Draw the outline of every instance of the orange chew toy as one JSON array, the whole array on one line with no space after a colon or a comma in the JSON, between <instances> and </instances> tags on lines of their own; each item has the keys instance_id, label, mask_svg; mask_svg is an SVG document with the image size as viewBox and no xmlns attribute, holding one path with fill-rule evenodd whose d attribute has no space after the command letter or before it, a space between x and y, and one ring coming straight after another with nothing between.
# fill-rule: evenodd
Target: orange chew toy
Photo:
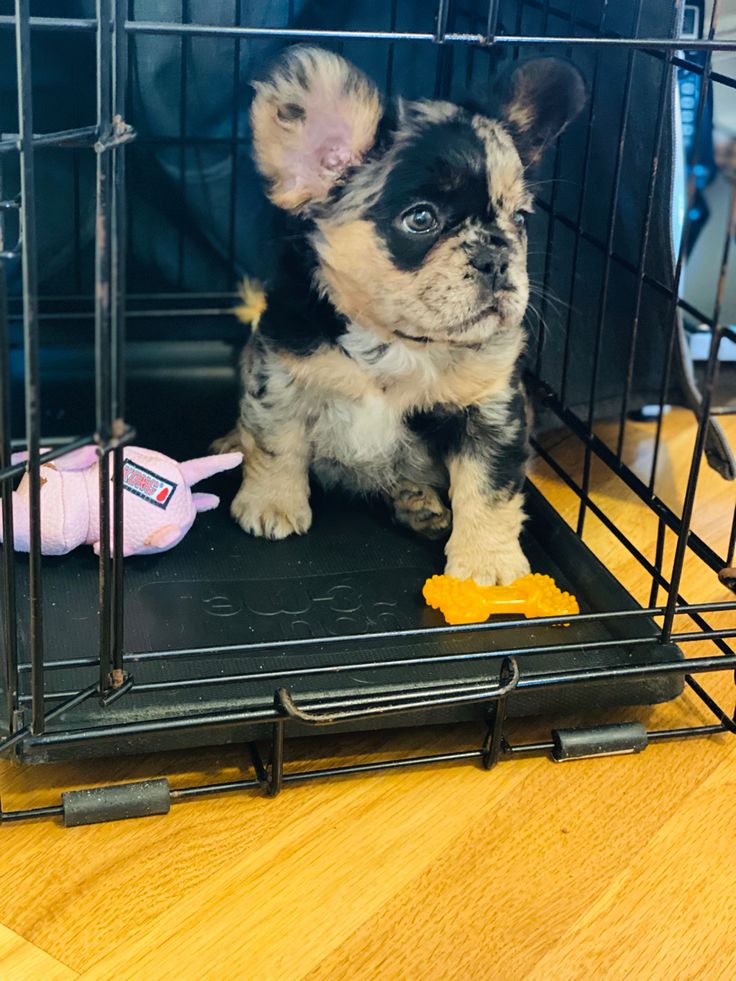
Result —
<instances>
[{"instance_id":1,"label":"orange chew toy","mask_svg":"<svg viewBox=\"0 0 736 981\"><path fill-rule=\"evenodd\" d=\"M559 589L551 577L540 574L529 574L506 586L481 586L471 579L462 580L444 575L436 575L427 580L423 588L423 596L430 607L440 610L448 624L455 625L480 622L495 614L516 614L525 618L570 615L579 613L579 606L574 596Z\"/></svg>"}]
</instances>

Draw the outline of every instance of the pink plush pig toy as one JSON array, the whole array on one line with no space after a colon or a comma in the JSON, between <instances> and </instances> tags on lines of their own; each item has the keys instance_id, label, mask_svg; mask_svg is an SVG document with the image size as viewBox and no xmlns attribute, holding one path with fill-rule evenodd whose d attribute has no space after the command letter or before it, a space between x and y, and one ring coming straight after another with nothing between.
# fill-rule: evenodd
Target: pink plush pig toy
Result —
<instances>
[{"instance_id":1,"label":"pink plush pig toy","mask_svg":"<svg viewBox=\"0 0 736 981\"><path fill-rule=\"evenodd\" d=\"M127 447L124 452L123 474L124 534L123 552L125 556L161 552L172 548L182 540L192 526L197 513L218 507L219 499L213 494L191 492L190 488L205 478L238 466L242 460L242 453L232 453L210 456L179 463L158 452L137 447ZM100 543L99 462L95 447L89 445L41 466L41 525L42 553L46 555L63 555L82 544L91 544L98 555ZM14 549L20 551L29 551L29 476L25 474L13 495ZM17 463L27 458L26 452L13 455L12 463ZM4 539L0 523L0 543Z\"/></svg>"}]
</instances>

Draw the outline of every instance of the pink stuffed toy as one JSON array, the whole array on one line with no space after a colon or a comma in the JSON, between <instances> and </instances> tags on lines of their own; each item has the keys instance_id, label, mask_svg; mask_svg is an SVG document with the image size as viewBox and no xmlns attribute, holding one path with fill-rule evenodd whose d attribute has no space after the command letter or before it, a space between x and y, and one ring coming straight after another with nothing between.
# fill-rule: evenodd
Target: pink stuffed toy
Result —
<instances>
[{"instance_id":1,"label":"pink stuffed toy","mask_svg":"<svg viewBox=\"0 0 736 981\"><path fill-rule=\"evenodd\" d=\"M218 507L219 499L214 494L192 493L191 486L214 474L234 468L242 462L242 453L230 453L200 458L178 463L158 452L137 447L129 447L124 450L123 479L124 521L123 555L150 554L170 549L180 542L192 526L197 513ZM98 555L100 542L99 483L99 460L95 446L87 446L41 466L41 523L42 553L46 555L63 555L82 544L91 544ZM17 551L29 551L29 479L26 473L13 497L14 546ZM17 463L27 459L27 452L13 455L12 462ZM4 539L0 522L0 543Z\"/></svg>"}]
</instances>

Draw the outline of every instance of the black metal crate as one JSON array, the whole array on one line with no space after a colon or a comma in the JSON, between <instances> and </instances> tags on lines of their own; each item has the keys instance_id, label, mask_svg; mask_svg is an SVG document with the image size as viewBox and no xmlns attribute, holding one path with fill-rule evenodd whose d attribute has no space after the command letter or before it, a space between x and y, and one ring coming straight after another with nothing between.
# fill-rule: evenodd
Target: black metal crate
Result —
<instances>
[{"instance_id":1,"label":"black metal crate","mask_svg":"<svg viewBox=\"0 0 736 981\"><path fill-rule=\"evenodd\" d=\"M205 4L183 0L177 20L155 21L156 5L142 0L81 0L63 17L50 4L0 1L0 190L0 481L5 529L11 522L10 493L24 467L10 465L10 450L27 446L32 487L30 556L1 549L3 709L0 713L0 749L23 762L271 737L273 763L267 768L254 748L255 777L220 789L282 785L284 735L477 719L486 727L481 750L442 757L484 762L534 752L564 757L640 750L650 741L736 731L735 719L694 676L733 670L736 617L717 627L736 607L725 590L733 575L736 513L723 516L725 546L696 534L692 522L703 456L728 479L736 474L717 416L732 412L718 383L720 354L735 334L722 312L734 218L727 220L712 308L701 311L683 287L699 229L704 139L713 89L736 87L713 59L736 46L717 34L718 7L695 3L703 37L681 38L683 6L664 0L558 0L319 3ZM573 530L531 485L525 546L535 571L548 572L581 600L579 617L448 627L421 603L421 583L443 565L441 548L393 528L379 507L318 496L314 529L304 538L272 543L243 537L222 509L202 516L173 552L121 561L123 447L134 440L182 459L205 452L236 412L236 360L245 335L232 314L240 277L269 275L263 236L269 217L249 156L249 80L284 44L306 39L338 50L369 72L388 95L481 99L508 61L541 50L573 59L584 73L591 96L582 116L562 138L537 181L537 213L530 229L529 385L538 405L537 453L580 500ZM61 558L40 558L40 463L92 443L102 456L101 504L114 529L112 548L103 528L101 558L84 549ZM693 407L699 420L687 485L676 503L658 485L668 403ZM590 487L593 466L602 466L645 505L658 530L653 555L615 525ZM610 706L650 705L677 697L686 683L715 721L649 730L624 712L624 728L608 724ZM583 543L589 521L599 522L637 561L652 583L647 604L638 602ZM572 735L561 727L543 742L510 744L504 734L506 718L541 714L560 719L585 707L606 722ZM723 600L689 603L686 563L694 558L724 583ZM650 472L627 461L627 431L633 416L652 415ZM580 440L580 467L560 464L548 433L556 426ZM687 332L696 328L708 338L709 356L696 385L689 364ZM695 135L683 148L679 87L694 78L690 125ZM227 501L236 485L225 476L217 481ZM79 73L54 76L54 63ZM4 812L9 821L37 812Z\"/></svg>"}]
</instances>

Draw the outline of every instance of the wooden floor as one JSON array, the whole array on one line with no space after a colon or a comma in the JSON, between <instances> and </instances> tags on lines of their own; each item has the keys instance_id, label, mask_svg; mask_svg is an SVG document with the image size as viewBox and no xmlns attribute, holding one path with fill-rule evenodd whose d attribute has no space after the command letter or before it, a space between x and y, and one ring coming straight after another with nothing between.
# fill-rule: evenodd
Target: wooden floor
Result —
<instances>
[{"instance_id":1,"label":"wooden floor","mask_svg":"<svg viewBox=\"0 0 736 981\"><path fill-rule=\"evenodd\" d=\"M247 793L181 804L165 817L68 830L50 821L4 827L0 840L0 981L215 979L495 979L509 981L596 979L730 979L736 976L736 737L654 745L641 755L556 765L544 759L504 762L489 774L470 765L401 772L291 787L272 801ZM59 789L167 774L176 786L239 774L244 756L236 748L21 770L1 765L2 802L10 808L57 802ZM341 759L475 747L481 734L472 727L453 728L331 741L330 750ZM595 497L651 558L656 526L620 484L594 467ZM694 429L686 412L673 412L667 419L658 490L673 502L682 494ZM734 501L734 488L705 468L695 526L714 546L723 550ZM648 580L596 520L587 520L587 539L643 602L648 602ZM706 711L685 695L679 702L642 713L651 726L710 721ZM729 598L716 576L689 560L684 591L688 600ZM625 450L628 461L646 473L652 428L634 424ZM535 478L567 517L574 518L574 497L539 463ZM568 468L579 470L580 449L571 438L557 441L555 452ZM709 677L708 685L733 708L733 679ZM319 760L325 744L316 739L289 750Z\"/></svg>"}]
</instances>

